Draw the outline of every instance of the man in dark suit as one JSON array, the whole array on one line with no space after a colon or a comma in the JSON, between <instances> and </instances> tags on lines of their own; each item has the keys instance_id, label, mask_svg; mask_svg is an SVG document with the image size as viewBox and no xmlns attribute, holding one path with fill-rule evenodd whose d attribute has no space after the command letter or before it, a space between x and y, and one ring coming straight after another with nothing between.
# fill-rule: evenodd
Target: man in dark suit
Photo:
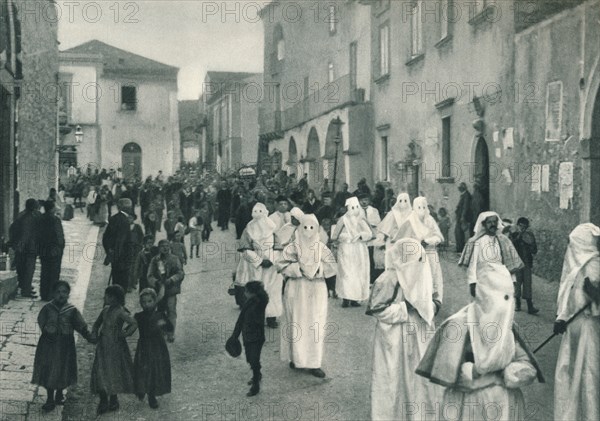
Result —
<instances>
[{"instance_id":1,"label":"man in dark suit","mask_svg":"<svg viewBox=\"0 0 600 421\"><path fill-rule=\"evenodd\" d=\"M64 233L61 220L54 212L55 208L54 201L48 199L43 205L45 212L40 218L39 232L40 242L39 252L41 264L40 287L41 299L49 302L52 298L52 292L54 284L59 281L61 270L61 265L65 244Z\"/></svg>"},{"instance_id":2,"label":"man in dark suit","mask_svg":"<svg viewBox=\"0 0 600 421\"><path fill-rule=\"evenodd\" d=\"M21 297L36 298L37 294L32 287L33 274L34 274L39 244L39 220L41 215L39 211L39 204L35 199L31 198L26 201L24 212L20 213L10 227L9 232L10 241L11 245L15 251L15 261L19 287L21 290Z\"/></svg>"},{"instance_id":3,"label":"man in dark suit","mask_svg":"<svg viewBox=\"0 0 600 421\"><path fill-rule=\"evenodd\" d=\"M130 224L128 219L128 215L132 211L132 201L129 199L120 199L117 204L118 212L114 215L110 217L106 230L103 236L102 243L106 253L107 259L105 263L110 262L111 266L112 283L123 287L126 292L128 288L130 266L128 264L127 244L129 239L130 231Z\"/></svg>"}]
</instances>

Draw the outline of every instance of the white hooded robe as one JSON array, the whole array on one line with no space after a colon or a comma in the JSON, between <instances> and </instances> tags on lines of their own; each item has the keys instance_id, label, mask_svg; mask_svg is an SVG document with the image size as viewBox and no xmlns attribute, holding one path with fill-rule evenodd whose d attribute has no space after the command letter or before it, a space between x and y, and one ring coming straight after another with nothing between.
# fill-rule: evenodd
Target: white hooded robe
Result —
<instances>
[{"instance_id":1,"label":"white hooded robe","mask_svg":"<svg viewBox=\"0 0 600 421\"><path fill-rule=\"evenodd\" d=\"M293 362L297 368L314 369L321 368L327 327L328 295L325 279L336 275L336 265L332 253L319 239L319 225L315 215L306 215L302 219L293 243L289 244L282 253L283 259L278 264L278 269L286 279L284 291L284 318L281 324L280 356L283 361Z\"/></svg>"}]
</instances>

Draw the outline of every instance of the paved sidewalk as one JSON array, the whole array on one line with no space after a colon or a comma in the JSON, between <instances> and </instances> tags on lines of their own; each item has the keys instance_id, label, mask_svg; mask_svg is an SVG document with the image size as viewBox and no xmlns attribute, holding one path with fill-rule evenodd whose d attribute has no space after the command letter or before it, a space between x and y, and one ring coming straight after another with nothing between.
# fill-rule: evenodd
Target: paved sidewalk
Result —
<instances>
[{"instance_id":1,"label":"paved sidewalk","mask_svg":"<svg viewBox=\"0 0 600 421\"><path fill-rule=\"evenodd\" d=\"M62 416L62 407L58 406L53 412L46 414L40 409L46 399L46 389L30 384L36 347L40 332L37 323L37 315L45 303L37 299L27 299L18 297L0 308L0 420L14 421L23 420L60 420ZM82 311L94 257L98 227L92 225L80 211L76 209L75 218L70 221L63 221L66 244L62 264L61 279L69 282L72 288L70 302ZM39 292L40 266L38 258L34 279L34 288Z\"/></svg>"}]
</instances>

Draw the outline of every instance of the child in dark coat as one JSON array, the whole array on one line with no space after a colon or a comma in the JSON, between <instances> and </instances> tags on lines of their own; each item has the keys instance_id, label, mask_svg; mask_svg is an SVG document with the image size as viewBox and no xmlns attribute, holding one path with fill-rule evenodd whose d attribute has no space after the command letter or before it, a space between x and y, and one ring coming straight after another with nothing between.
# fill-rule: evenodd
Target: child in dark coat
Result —
<instances>
[{"instance_id":1,"label":"child in dark coat","mask_svg":"<svg viewBox=\"0 0 600 421\"><path fill-rule=\"evenodd\" d=\"M56 405L62 405L64 401L63 389L77 383L77 361L75 344L74 331L78 332L87 340L92 342L92 338L88 330L87 325L78 309L67 302L70 292L70 285L64 281L59 281L53 285L54 299L43 307L38 316L38 323L42 332L36 350L32 379L32 383L42 386L47 389L47 400L42 409L46 411L52 411Z\"/></svg>"},{"instance_id":2,"label":"child in dark coat","mask_svg":"<svg viewBox=\"0 0 600 421\"><path fill-rule=\"evenodd\" d=\"M157 295L154 289L148 288L141 291L140 296L140 301L143 311L135 314L135 318L139 329L139 337L134 362L135 391L141 401L147 393L149 406L154 409L159 407L156 396L160 396L171 392L171 368L169 352L164 337L164 330L171 330L170 323L163 312L157 311Z\"/></svg>"},{"instance_id":3,"label":"child in dark coat","mask_svg":"<svg viewBox=\"0 0 600 421\"><path fill-rule=\"evenodd\" d=\"M243 306L231 337L237 339L241 332L245 351L246 359L252 370L253 376L249 383L252 387L246 396L253 396L259 393L260 389L260 383L262 376L261 371L260 356L265 340L265 310L269 300L268 296L263 286L262 282L256 281L246 283L245 290L246 301Z\"/></svg>"},{"instance_id":4,"label":"child in dark coat","mask_svg":"<svg viewBox=\"0 0 600 421\"><path fill-rule=\"evenodd\" d=\"M117 393L134 393L133 378L133 365L126 338L134 333L137 328L137 323L124 306L125 293L122 287L118 285L112 285L106 288L104 299L105 306L93 327L92 334L97 340L97 346L91 374L91 392L100 395L100 401L97 411L99 415L110 410L117 410L119 405ZM123 329L124 323L128 326Z\"/></svg>"},{"instance_id":5,"label":"child in dark coat","mask_svg":"<svg viewBox=\"0 0 600 421\"><path fill-rule=\"evenodd\" d=\"M139 292L149 287L147 277L148 269L151 261L158 253L158 247L154 246L154 237L151 235L145 235L143 242L143 248L138 254L134 268L134 275L135 281L139 286Z\"/></svg>"}]
</instances>

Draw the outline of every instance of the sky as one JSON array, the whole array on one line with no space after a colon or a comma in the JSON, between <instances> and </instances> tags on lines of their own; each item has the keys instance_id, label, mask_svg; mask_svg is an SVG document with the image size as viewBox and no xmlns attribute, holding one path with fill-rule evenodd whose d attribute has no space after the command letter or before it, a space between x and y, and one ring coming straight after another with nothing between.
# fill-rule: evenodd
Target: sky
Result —
<instances>
[{"instance_id":1,"label":"sky","mask_svg":"<svg viewBox=\"0 0 600 421\"><path fill-rule=\"evenodd\" d=\"M178 79L178 96L179 100L198 99L206 71L224 71L263 72L263 24L257 16L258 7L263 7L269 1L247 1L157 0L128 1L124 0L100 0L94 1L62 0L57 2L59 49L62 51L94 39L154 60L180 68Z\"/></svg>"}]
</instances>

